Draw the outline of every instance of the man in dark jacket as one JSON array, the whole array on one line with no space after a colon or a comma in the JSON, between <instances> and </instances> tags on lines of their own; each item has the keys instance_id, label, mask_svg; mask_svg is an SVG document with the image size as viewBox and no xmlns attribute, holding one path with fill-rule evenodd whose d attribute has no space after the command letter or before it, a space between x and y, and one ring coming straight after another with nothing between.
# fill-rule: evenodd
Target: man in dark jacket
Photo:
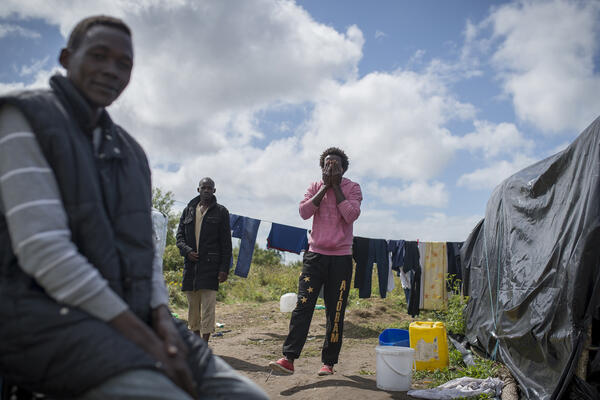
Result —
<instances>
[{"instance_id":1,"label":"man in dark jacket","mask_svg":"<svg viewBox=\"0 0 600 400\"><path fill-rule=\"evenodd\" d=\"M0 98L0 373L4 380L25 389L45 393L54 398L107 399L188 399L198 396L233 398L267 398L256 385L235 373L224 361L213 355L204 342L171 318L159 257L155 257L152 228L150 171L144 151L128 133L112 121L106 109L128 85L133 63L133 49L130 29L119 19L103 16L85 18L74 28L59 58L68 75L51 77L50 89L14 93Z\"/></svg>"},{"instance_id":2,"label":"man in dark jacket","mask_svg":"<svg viewBox=\"0 0 600 400\"><path fill-rule=\"evenodd\" d=\"M207 342L215 329L215 312L216 296L219 284L227 280L232 252L229 212L225 207L217 203L214 193L216 192L214 181L207 177L200 180L198 190L199 195L190 201L182 214L177 233L177 245L181 254L185 258L182 289L186 294L189 303L188 316L188 322L190 330L199 335Z\"/></svg>"}]
</instances>

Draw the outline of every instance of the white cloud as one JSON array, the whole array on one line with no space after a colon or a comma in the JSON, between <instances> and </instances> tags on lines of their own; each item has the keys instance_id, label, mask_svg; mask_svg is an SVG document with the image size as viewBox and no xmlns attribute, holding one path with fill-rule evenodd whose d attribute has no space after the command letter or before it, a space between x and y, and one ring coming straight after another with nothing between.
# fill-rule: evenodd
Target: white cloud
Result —
<instances>
[{"instance_id":1,"label":"white cloud","mask_svg":"<svg viewBox=\"0 0 600 400\"><path fill-rule=\"evenodd\" d=\"M374 182L367 185L363 192L364 198L372 197L380 200L384 204L403 206L409 206L416 205L436 207L444 207L447 205L449 196L444 183L438 182L429 183L420 181L416 181L408 184L400 185L385 185Z\"/></svg>"},{"instance_id":2,"label":"white cloud","mask_svg":"<svg viewBox=\"0 0 600 400\"><path fill-rule=\"evenodd\" d=\"M515 154L512 161L505 160L495 161L486 167L478 169L470 173L464 174L457 181L457 186L466 187L475 190L488 190L493 188L505 179L527 166L539 160L522 154L521 154Z\"/></svg>"},{"instance_id":3,"label":"white cloud","mask_svg":"<svg viewBox=\"0 0 600 400\"><path fill-rule=\"evenodd\" d=\"M30 65L25 65L21 66L21 68L18 74L22 77L30 75L34 75L43 70L48 61L48 57L43 58L43 59L35 61Z\"/></svg>"},{"instance_id":4,"label":"white cloud","mask_svg":"<svg viewBox=\"0 0 600 400\"><path fill-rule=\"evenodd\" d=\"M375 39L380 39L385 37L388 35L384 32L379 30L376 30L375 35Z\"/></svg>"},{"instance_id":5,"label":"white cloud","mask_svg":"<svg viewBox=\"0 0 600 400\"><path fill-rule=\"evenodd\" d=\"M39 70L34 73L34 78L32 82L28 84L21 82L16 82L6 83L0 82L0 94L8 93L14 91L21 90L40 89L49 87L48 82L51 76L60 71L56 68L51 70Z\"/></svg>"},{"instance_id":6,"label":"white cloud","mask_svg":"<svg viewBox=\"0 0 600 400\"><path fill-rule=\"evenodd\" d=\"M39 38L42 36L38 32L13 24L0 24L0 38L12 35L17 36L28 38Z\"/></svg>"},{"instance_id":7,"label":"white cloud","mask_svg":"<svg viewBox=\"0 0 600 400\"><path fill-rule=\"evenodd\" d=\"M350 154L353 173L378 178L401 178L405 180L427 180L439 173L453 155L451 134L444 126L449 120L471 118L475 109L469 104L461 103L448 93L446 87L432 76L422 75L407 71L398 71L394 73L372 73L359 80L333 86L317 100L312 120L308 124L308 132L301 143L313 153L331 145L340 146Z\"/></svg>"},{"instance_id":8,"label":"white cloud","mask_svg":"<svg viewBox=\"0 0 600 400\"><path fill-rule=\"evenodd\" d=\"M514 124L504 122L499 124L495 124L488 121L475 120L473 123L475 128L475 132L469 133L458 139L457 140L457 147L467 149L473 152L481 150L486 158L491 158L503 154L511 154L516 151L523 152L527 152L534 148L534 141L526 139Z\"/></svg>"},{"instance_id":9,"label":"white cloud","mask_svg":"<svg viewBox=\"0 0 600 400\"><path fill-rule=\"evenodd\" d=\"M116 117L127 126L135 127L142 133L141 142L152 152L168 158L187 156L191 143L197 144L198 152L213 151L226 145L223 135L235 122L234 114L255 111L275 103L296 103L311 99L317 91L330 82L350 79L357 75L357 64L362 56L363 35L357 27L351 25L345 33L315 22L307 12L291 1L266 0L199 3L195 1L146 1L133 6L130 1L73 2L69 7L58 1L26 2L9 0L3 7L4 16L14 12L27 17L38 17L57 24L65 36L77 21L85 16L99 12L123 17L132 28L136 55L136 61L131 84L114 108ZM57 7L65 11L56 13ZM178 140L172 140L175 132Z\"/></svg>"},{"instance_id":10,"label":"white cloud","mask_svg":"<svg viewBox=\"0 0 600 400\"><path fill-rule=\"evenodd\" d=\"M563 142L555 146L546 153L547 156L553 155L558 153L566 149L571 143L569 142Z\"/></svg>"},{"instance_id":11,"label":"white cloud","mask_svg":"<svg viewBox=\"0 0 600 400\"><path fill-rule=\"evenodd\" d=\"M493 54L492 62L497 70L504 91L512 100L515 111L519 118L534 125L549 134L567 131L571 134L581 132L600 112L600 74L593 64L598 55L600 37L597 22L600 18L600 3L592 1L578 1L558 0L541 2L524 0L499 7L493 11L487 20L481 25L480 29L491 27L497 46Z\"/></svg>"},{"instance_id":12,"label":"white cloud","mask_svg":"<svg viewBox=\"0 0 600 400\"><path fill-rule=\"evenodd\" d=\"M128 1L71 2L70 6L60 5L65 13L56 13L57 1L24 2L8 0L6 8L26 17L39 17L58 25L64 36L82 16L100 12L123 17L132 26L136 56L132 82L122 98L110 108L111 115L143 143L153 167L153 184L175 193L176 199L185 202L194 196L199 177L210 176L215 179L219 201L235 213L297 226L310 227L310 221L302 221L297 212L298 203L310 181L319 179L318 157L323 149L332 145L341 147L349 154L351 161L348 177L361 183L369 199L378 200L363 211L357 226L364 235L431 240L463 240L479 217L432 214L423 219L401 220L396 212L377 209L381 204L418 205L430 207L446 207L449 200L446 185L436 180L457 151L457 139L446 127L449 121L474 119L475 107L459 100L448 88L447 79L432 68L422 73L400 70L388 73L371 73L358 79L357 66L362 56L363 34L357 26L351 26L344 33L317 22L294 2L266 0L228 2L158 1L139 2L134 6ZM276 139L269 138L256 119L261 112L279 107L304 107L308 102L310 110L305 121L290 129L284 123ZM176 163L182 165L177 171L167 171L157 165ZM400 186L387 187L384 180L402 181ZM495 153L481 144L474 147ZM455 73L457 69L448 68L447 73ZM493 126L490 131L504 131Z\"/></svg>"}]
</instances>

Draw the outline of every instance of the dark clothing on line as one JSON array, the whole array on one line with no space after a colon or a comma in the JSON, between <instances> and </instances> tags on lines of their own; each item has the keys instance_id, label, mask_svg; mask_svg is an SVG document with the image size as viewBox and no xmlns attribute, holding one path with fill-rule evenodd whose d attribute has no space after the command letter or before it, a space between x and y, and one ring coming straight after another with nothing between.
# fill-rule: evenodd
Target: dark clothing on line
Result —
<instances>
[{"instance_id":1,"label":"dark clothing on line","mask_svg":"<svg viewBox=\"0 0 600 400\"><path fill-rule=\"evenodd\" d=\"M447 284L447 291L453 291L455 286L455 282L459 282L462 283L462 271L460 255L460 250L462 246L463 242L447 242L448 277Z\"/></svg>"},{"instance_id":2,"label":"dark clothing on line","mask_svg":"<svg viewBox=\"0 0 600 400\"><path fill-rule=\"evenodd\" d=\"M212 201L202 220L200 234L197 247L195 234L196 208L200 201L200 196L195 196L188 204L182 213L176 237L176 244L181 254L185 259L183 276L182 291L194 291L202 289L218 290L219 285L218 276L219 272L229 272L232 250L229 211L223 206L218 204L214 196ZM199 260L195 263L186 256L192 251L197 251Z\"/></svg>"},{"instance_id":3,"label":"dark clothing on line","mask_svg":"<svg viewBox=\"0 0 600 400\"><path fill-rule=\"evenodd\" d=\"M407 272L411 270L415 270L416 267L420 267L420 255L418 247L418 242L414 241L405 241L404 247L405 249L403 269L404 272Z\"/></svg>"},{"instance_id":4,"label":"dark clothing on line","mask_svg":"<svg viewBox=\"0 0 600 400\"><path fill-rule=\"evenodd\" d=\"M302 274L299 279L299 286L298 301L296 307L292 313L288 335L283 346L283 354L289 359L295 359L299 358L307 337L319 291L324 284L324 297L327 321L325 338L322 353L322 363L332 365L337 363L342 343L343 333L344 315L351 283L352 271L352 256L348 255L337 256L325 255L308 251L304 253Z\"/></svg>"},{"instance_id":5,"label":"dark clothing on line","mask_svg":"<svg viewBox=\"0 0 600 400\"><path fill-rule=\"evenodd\" d=\"M399 272L401 267L404 265L404 240L388 240L388 250L391 254L391 261L392 265L391 266L392 270Z\"/></svg>"},{"instance_id":6,"label":"dark clothing on line","mask_svg":"<svg viewBox=\"0 0 600 400\"><path fill-rule=\"evenodd\" d=\"M371 239L358 237L354 237L353 246L353 257L356 262L356 270L354 287L359 287L359 298L371 298L372 281L373 263L377 263L377 268L380 298L386 298L389 273L389 259L386 239Z\"/></svg>"},{"instance_id":7,"label":"dark clothing on line","mask_svg":"<svg viewBox=\"0 0 600 400\"><path fill-rule=\"evenodd\" d=\"M272 223L271 230L267 239L267 248L277 249L283 251L292 252L297 254L308 249L308 243L307 230L291 226L274 223Z\"/></svg>"},{"instance_id":8,"label":"dark clothing on line","mask_svg":"<svg viewBox=\"0 0 600 400\"><path fill-rule=\"evenodd\" d=\"M353 250L352 256L356 264L356 269L354 277L354 288L360 288L364 283L364 269L368 261L369 255L369 239L355 236L353 239L352 252Z\"/></svg>"},{"instance_id":9,"label":"dark clothing on line","mask_svg":"<svg viewBox=\"0 0 600 400\"><path fill-rule=\"evenodd\" d=\"M411 286L409 294L408 311L407 309L408 314L414 317L415 316L419 315L420 305L420 297L421 289L420 284L422 271L420 265L420 256L417 242L413 241L407 241L405 244L405 259L403 269L404 272L413 271L414 273L411 282Z\"/></svg>"},{"instance_id":10,"label":"dark clothing on line","mask_svg":"<svg viewBox=\"0 0 600 400\"><path fill-rule=\"evenodd\" d=\"M232 237L241 238L236 267L234 273L235 275L246 278L248 275L255 246L256 238L259 226L261 221L257 219L231 214L230 217L231 232ZM234 262L231 258L230 265Z\"/></svg>"}]
</instances>

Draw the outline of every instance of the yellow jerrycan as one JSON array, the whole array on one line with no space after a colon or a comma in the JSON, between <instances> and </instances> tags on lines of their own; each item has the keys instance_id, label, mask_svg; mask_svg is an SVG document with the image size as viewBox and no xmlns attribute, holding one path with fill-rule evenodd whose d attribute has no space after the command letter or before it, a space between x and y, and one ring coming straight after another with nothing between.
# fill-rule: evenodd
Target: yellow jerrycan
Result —
<instances>
[{"instance_id":1,"label":"yellow jerrycan","mask_svg":"<svg viewBox=\"0 0 600 400\"><path fill-rule=\"evenodd\" d=\"M410 347L415 350L415 358L416 370L430 370L439 369L447 367L449 363L448 354L447 333L443 322L414 321L409 326Z\"/></svg>"}]
</instances>

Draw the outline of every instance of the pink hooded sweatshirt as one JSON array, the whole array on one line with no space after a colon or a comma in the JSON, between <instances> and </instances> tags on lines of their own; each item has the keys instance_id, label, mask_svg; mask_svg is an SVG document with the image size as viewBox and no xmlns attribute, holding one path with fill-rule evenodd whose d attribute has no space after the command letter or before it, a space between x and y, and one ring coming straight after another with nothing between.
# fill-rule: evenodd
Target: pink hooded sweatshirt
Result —
<instances>
[{"instance_id":1,"label":"pink hooded sweatshirt","mask_svg":"<svg viewBox=\"0 0 600 400\"><path fill-rule=\"evenodd\" d=\"M330 188L326 193L318 208L313 204L311 199L323 185L323 181L314 182L309 187L299 207L300 216L305 220L313 217L312 230L309 237L309 251L326 255L352 255L353 223L360 215L360 205L363 198L359 184L343 177L340 187L346 199L337 205L335 192Z\"/></svg>"}]
</instances>

